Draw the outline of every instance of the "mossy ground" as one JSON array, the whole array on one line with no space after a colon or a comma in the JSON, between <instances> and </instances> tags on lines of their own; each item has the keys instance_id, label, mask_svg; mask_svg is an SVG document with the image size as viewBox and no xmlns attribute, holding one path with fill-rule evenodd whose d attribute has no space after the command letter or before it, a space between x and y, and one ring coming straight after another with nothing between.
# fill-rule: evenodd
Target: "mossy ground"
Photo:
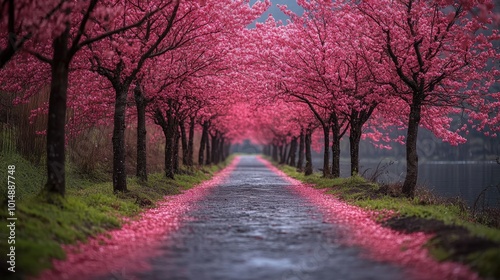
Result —
<instances>
[{"instance_id":1,"label":"mossy ground","mask_svg":"<svg viewBox=\"0 0 500 280\"><path fill-rule=\"evenodd\" d=\"M8 230L5 224L7 216L6 190L2 189L0 216L2 223L0 250L2 253L0 259L1 279L23 279L30 275L35 275L42 270L51 266L51 258L64 259L65 255L61 245L83 241L89 237L121 226L123 217L136 218L143 209L152 207L166 195L175 195L208 179L225 165L186 169L173 180L165 178L163 174L150 174L148 183L142 183L134 178L129 178L127 182L129 192L114 194L111 182L103 180L107 176L83 176L74 172L69 168L67 176L67 192L64 199L52 199L49 204L46 196L40 195L45 179L43 169L34 166L16 154L2 156L0 167L7 171L7 165L16 165L15 179L16 187L16 202L15 217L17 217L16 226L15 251L16 257L15 274L9 273L6 253L12 244L7 244Z\"/></svg>"},{"instance_id":2,"label":"mossy ground","mask_svg":"<svg viewBox=\"0 0 500 280\"><path fill-rule=\"evenodd\" d=\"M440 261L451 260L465 263L484 277L500 279L500 229L486 226L477 221L490 220L472 214L464 203L458 200L448 200L437 197L423 189L418 189L414 198L410 199L403 197L398 186L382 186L368 181L360 176L355 176L347 178L324 178L318 173L307 176L299 172L293 167L280 164L279 168L291 177L311 185L316 188L327 189L327 192L351 204L372 210L392 210L397 214L388 221L386 215L380 215L379 221L382 225L405 232L423 231L436 234L426 245L433 257Z\"/></svg>"}]
</instances>

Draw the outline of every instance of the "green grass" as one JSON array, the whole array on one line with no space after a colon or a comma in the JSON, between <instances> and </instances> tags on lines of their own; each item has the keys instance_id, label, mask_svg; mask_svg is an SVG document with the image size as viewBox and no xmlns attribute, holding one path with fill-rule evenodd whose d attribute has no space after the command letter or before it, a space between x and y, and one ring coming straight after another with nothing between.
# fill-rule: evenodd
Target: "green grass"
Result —
<instances>
[{"instance_id":1,"label":"green grass","mask_svg":"<svg viewBox=\"0 0 500 280\"><path fill-rule=\"evenodd\" d=\"M200 183L212 177L215 172L223 168L224 164L192 169L176 176L176 180L166 179L163 174L150 174L148 183L141 183L133 177L127 180L129 192L114 194L111 182L103 182L101 178L93 176L83 176L68 168L66 195L65 199L57 199L47 202L47 198L40 195L45 178L43 169L32 165L15 153L1 158L2 169L7 171L7 165L16 164L16 170L16 228L16 274L0 274L0 279L23 279L28 275L35 275L42 270L51 266L51 259L65 259L65 254L61 247L62 244L70 244L121 226L123 217L136 217L146 208L154 207L155 203L163 199L167 195L175 195ZM3 195L0 215L3 238L0 247L1 256L0 260L2 273L7 273L7 253L10 246L7 242L8 230L5 223L8 216L5 195ZM1 189L2 194L7 194L6 189Z\"/></svg>"},{"instance_id":2,"label":"green grass","mask_svg":"<svg viewBox=\"0 0 500 280\"><path fill-rule=\"evenodd\" d=\"M473 236L482 237L500 243L500 229L491 227L475 222L477 218L461 203L454 203L437 198L425 190L418 190L415 198L411 199L392 194L393 190L385 189L377 184L370 182L359 176L355 176L348 178L338 178L332 179L324 178L318 173L307 176L297 171L294 167L279 165L279 168L291 177L318 188L328 188L327 192L351 204L372 210L393 210L398 216L407 217L416 217L439 220L449 225L457 225L465 227ZM469 255L463 262L467 264L484 276L500 279L500 248L492 248L482 252ZM430 252L438 261L451 260L452 253L441 248L439 244L427 244ZM381 218L386 216L381 214ZM434 240L431 242L440 242Z\"/></svg>"}]
</instances>

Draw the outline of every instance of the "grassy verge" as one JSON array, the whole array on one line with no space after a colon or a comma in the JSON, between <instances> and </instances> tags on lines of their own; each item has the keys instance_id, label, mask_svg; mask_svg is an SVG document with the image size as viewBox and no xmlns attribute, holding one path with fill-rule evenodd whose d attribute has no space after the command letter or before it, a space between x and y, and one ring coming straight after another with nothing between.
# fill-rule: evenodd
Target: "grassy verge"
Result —
<instances>
[{"instance_id":1,"label":"grassy verge","mask_svg":"<svg viewBox=\"0 0 500 280\"><path fill-rule=\"evenodd\" d=\"M223 168L227 164L184 170L182 174L177 175L175 180L166 179L162 174L151 174L146 184L140 184L136 179L128 178L128 185L129 192L115 195L112 191L112 183L70 172L67 177L67 194L65 199L61 199L54 203L49 203L43 198L38 195L45 181L43 169L34 166L16 154L4 156L0 159L2 169L6 171L8 165L16 165L15 181L16 185L16 204L15 217L17 217L16 226L15 244L8 244L8 229L5 224L8 216L6 198L7 190L2 187L0 217L2 224L0 249L1 255L0 259L1 279L23 279L30 275L35 275L42 270L51 266L51 258L63 259L65 255L61 247L62 244L70 244L121 226L123 217L135 218L145 209L152 207L165 196L178 194L182 190L188 189L212 177L215 172ZM6 269L10 267L7 254L11 245L15 245L15 273L11 273Z\"/></svg>"},{"instance_id":2,"label":"grassy verge","mask_svg":"<svg viewBox=\"0 0 500 280\"><path fill-rule=\"evenodd\" d=\"M379 221L382 225L404 232L411 232L422 231L435 234L426 246L433 257L440 261L451 260L461 262L469 266L483 277L500 279L500 229L476 222L480 220L488 220L481 217L473 216L463 202L441 199L422 189L418 189L415 198L408 199L401 196L397 186L383 186L370 182L359 176L332 179L324 178L318 173L307 176L296 171L295 167L285 166L277 166L291 177L311 185L316 188L326 188L327 192L351 204L372 210L393 210L397 215L388 219L381 214Z\"/></svg>"}]
</instances>

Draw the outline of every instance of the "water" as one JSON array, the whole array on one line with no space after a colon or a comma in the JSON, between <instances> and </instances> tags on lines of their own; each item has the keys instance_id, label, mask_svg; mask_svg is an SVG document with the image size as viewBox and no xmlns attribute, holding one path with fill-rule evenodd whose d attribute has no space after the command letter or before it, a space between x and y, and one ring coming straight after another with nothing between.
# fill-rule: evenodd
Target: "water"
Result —
<instances>
[{"instance_id":1,"label":"water","mask_svg":"<svg viewBox=\"0 0 500 280\"><path fill-rule=\"evenodd\" d=\"M419 164L419 168L418 185L431 190L436 194L443 197L452 198L459 197L466 201L468 205L472 207L479 196L484 192L478 203L485 203L490 206L500 208L500 187L495 187L500 185L500 165L493 161L427 161ZM387 159L380 161L360 160L360 173L365 175L365 177L370 177L377 169L383 171L381 175L377 177L377 182L386 183L404 182L406 166L405 161L393 161ZM348 160L346 161L341 161L341 177L348 177L350 174L350 164ZM313 158L314 168L321 168L323 163L321 157L317 157Z\"/></svg>"}]
</instances>

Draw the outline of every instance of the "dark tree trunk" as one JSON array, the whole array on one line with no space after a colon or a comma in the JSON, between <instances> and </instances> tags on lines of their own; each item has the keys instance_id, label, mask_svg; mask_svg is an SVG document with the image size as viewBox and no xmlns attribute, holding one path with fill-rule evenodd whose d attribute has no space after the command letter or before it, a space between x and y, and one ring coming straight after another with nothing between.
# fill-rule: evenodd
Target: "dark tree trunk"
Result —
<instances>
[{"instance_id":1,"label":"dark tree trunk","mask_svg":"<svg viewBox=\"0 0 500 280\"><path fill-rule=\"evenodd\" d=\"M304 171L306 176L311 175L313 172L312 162L311 149L312 132L311 131L307 131L305 137L305 158L306 160L305 171Z\"/></svg>"},{"instance_id":2,"label":"dark tree trunk","mask_svg":"<svg viewBox=\"0 0 500 280\"><path fill-rule=\"evenodd\" d=\"M115 88L116 96L114 118L114 126L112 139L113 147L113 188L114 192L127 192L125 160L126 158L125 145L126 112L127 100L127 96L129 85L123 85L122 83L121 88Z\"/></svg>"},{"instance_id":3,"label":"dark tree trunk","mask_svg":"<svg viewBox=\"0 0 500 280\"><path fill-rule=\"evenodd\" d=\"M274 162L278 162L278 148L276 144L272 144L272 159Z\"/></svg>"},{"instance_id":4,"label":"dark tree trunk","mask_svg":"<svg viewBox=\"0 0 500 280\"><path fill-rule=\"evenodd\" d=\"M214 164L218 164L219 162L219 150L218 152L219 145L219 141L218 132L215 133L215 134L211 136L212 154L212 163Z\"/></svg>"},{"instance_id":5,"label":"dark tree trunk","mask_svg":"<svg viewBox=\"0 0 500 280\"><path fill-rule=\"evenodd\" d=\"M283 164L286 164L290 153L290 146L289 144L285 144L284 146L283 159Z\"/></svg>"},{"instance_id":6,"label":"dark tree trunk","mask_svg":"<svg viewBox=\"0 0 500 280\"><path fill-rule=\"evenodd\" d=\"M54 53L53 54L53 60L51 68L52 76L49 103L46 149L47 155L47 180L44 191L65 196L65 129L67 102L67 94L70 57L68 49L69 27L61 35L54 39L53 44Z\"/></svg>"},{"instance_id":7,"label":"dark tree trunk","mask_svg":"<svg viewBox=\"0 0 500 280\"><path fill-rule=\"evenodd\" d=\"M297 137L293 137L291 143L291 145L288 160L287 164L291 166L295 166L296 157L297 145Z\"/></svg>"},{"instance_id":8,"label":"dark tree trunk","mask_svg":"<svg viewBox=\"0 0 500 280\"><path fill-rule=\"evenodd\" d=\"M172 161L172 151L170 147L172 146L173 142L173 141L166 125L163 129L163 131L165 139L164 160L164 172L166 177L169 178L174 178L173 169L171 173L170 172L170 166L173 166Z\"/></svg>"},{"instance_id":9,"label":"dark tree trunk","mask_svg":"<svg viewBox=\"0 0 500 280\"><path fill-rule=\"evenodd\" d=\"M181 139L180 133L177 128L178 126L177 122L176 120L176 125L173 149L173 169L175 174L179 174L179 169L180 171L179 164L179 148L180 137Z\"/></svg>"},{"instance_id":10,"label":"dark tree trunk","mask_svg":"<svg viewBox=\"0 0 500 280\"><path fill-rule=\"evenodd\" d=\"M299 148L297 165L296 166L298 171L302 171L304 159L304 151L305 139L303 131L301 131L299 138Z\"/></svg>"},{"instance_id":11,"label":"dark tree trunk","mask_svg":"<svg viewBox=\"0 0 500 280\"><path fill-rule=\"evenodd\" d=\"M354 176L354 174L359 174L359 147L362 134L362 127L368 120L378 104L373 104L370 108L360 111L351 108L350 125L350 133L349 137L350 145L351 169L351 176Z\"/></svg>"},{"instance_id":12,"label":"dark tree trunk","mask_svg":"<svg viewBox=\"0 0 500 280\"><path fill-rule=\"evenodd\" d=\"M193 156L194 152L194 140L195 122L195 118L193 115L191 118L190 116L189 130L189 134L187 151L187 161L186 165L189 166L193 166L194 162Z\"/></svg>"},{"instance_id":13,"label":"dark tree trunk","mask_svg":"<svg viewBox=\"0 0 500 280\"><path fill-rule=\"evenodd\" d=\"M285 145L281 144L279 146L279 164L283 164L285 160L285 158L283 157L285 157L284 153L286 153L286 150L284 151L284 146ZM286 149L286 146L285 148Z\"/></svg>"},{"instance_id":14,"label":"dark tree trunk","mask_svg":"<svg viewBox=\"0 0 500 280\"><path fill-rule=\"evenodd\" d=\"M186 133L185 124L184 120L183 120L179 122L179 126L181 138L182 156L182 161L183 165L188 166L188 138Z\"/></svg>"},{"instance_id":15,"label":"dark tree trunk","mask_svg":"<svg viewBox=\"0 0 500 280\"><path fill-rule=\"evenodd\" d=\"M147 182L147 166L146 133L146 107L147 103L142 91L139 83L137 83L134 90L134 94L137 111L137 154L136 171L136 175L140 181Z\"/></svg>"},{"instance_id":16,"label":"dark tree trunk","mask_svg":"<svg viewBox=\"0 0 500 280\"><path fill-rule=\"evenodd\" d=\"M419 97L414 95L413 102L410 107L410 114L409 118L407 135L406 144L406 154L407 166L406 175L402 190L403 194L407 197L414 197L414 194L417 182L418 176L418 164L417 143L417 139L419 126L421 118L421 101Z\"/></svg>"},{"instance_id":17,"label":"dark tree trunk","mask_svg":"<svg viewBox=\"0 0 500 280\"><path fill-rule=\"evenodd\" d=\"M226 140L225 141L225 150L226 160L227 158L228 156L229 158L231 147L231 143Z\"/></svg>"},{"instance_id":18,"label":"dark tree trunk","mask_svg":"<svg viewBox=\"0 0 500 280\"><path fill-rule=\"evenodd\" d=\"M327 124L326 123L323 127L324 141L324 153L323 172L323 177L328 178L330 177L329 154L330 139L329 138L330 126Z\"/></svg>"},{"instance_id":19,"label":"dark tree trunk","mask_svg":"<svg viewBox=\"0 0 500 280\"><path fill-rule=\"evenodd\" d=\"M224 143L225 141L224 137L221 137L220 141L219 142L220 161L222 162L226 160L226 156Z\"/></svg>"},{"instance_id":20,"label":"dark tree trunk","mask_svg":"<svg viewBox=\"0 0 500 280\"><path fill-rule=\"evenodd\" d=\"M331 177L336 178L340 177L340 137L340 131L341 127L339 126L337 118L335 114L332 118L332 151L332 170Z\"/></svg>"},{"instance_id":21,"label":"dark tree trunk","mask_svg":"<svg viewBox=\"0 0 500 280\"><path fill-rule=\"evenodd\" d=\"M350 149L351 171L351 176L354 176L355 174L359 174L359 146L361 138L362 130L362 123L358 121L354 121L356 122L351 122L350 129L349 141L350 143Z\"/></svg>"},{"instance_id":22,"label":"dark tree trunk","mask_svg":"<svg viewBox=\"0 0 500 280\"><path fill-rule=\"evenodd\" d=\"M212 161L211 148L210 134L207 129L206 149L206 160L205 164L207 165L211 165Z\"/></svg>"},{"instance_id":23,"label":"dark tree trunk","mask_svg":"<svg viewBox=\"0 0 500 280\"><path fill-rule=\"evenodd\" d=\"M202 135L201 139L199 152L198 159L198 163L200 166L204 164L205 149L207 145L208 137L208 122L206 121L204 121L202 127Z\"/></svg>"},{"instance_id":24,"label":"dark tree trunk","mask_svg":"<svg viewBox=\"0 0 500 280\"><path fill-rule=\"evenodd\" d=\"M175 150L176 144L175 145L177 130L177 123L172 111L169 107L167 110L167 128L168 138L166 141L166 158L165 173L167 178L175 179L175 167L174 156L177 154Z\"/></svg>"},{"instance_id":25,"label":"dark tree trunk","mask_svg":"<svg viewBox=\"0 0 500 280\"><path fill-rule=\"evenodd\" d=\"M170 107L166 112L166 119L163 115L159 108L155 113L155 117L156 121L162 128L165 138L165 158L164 156L165 164L164 168L165 176L168 178L175 179L174 172L174 163L173 161L174 149L175 133L176 127L177 129Z\"/></svg>"}]
</instances>

